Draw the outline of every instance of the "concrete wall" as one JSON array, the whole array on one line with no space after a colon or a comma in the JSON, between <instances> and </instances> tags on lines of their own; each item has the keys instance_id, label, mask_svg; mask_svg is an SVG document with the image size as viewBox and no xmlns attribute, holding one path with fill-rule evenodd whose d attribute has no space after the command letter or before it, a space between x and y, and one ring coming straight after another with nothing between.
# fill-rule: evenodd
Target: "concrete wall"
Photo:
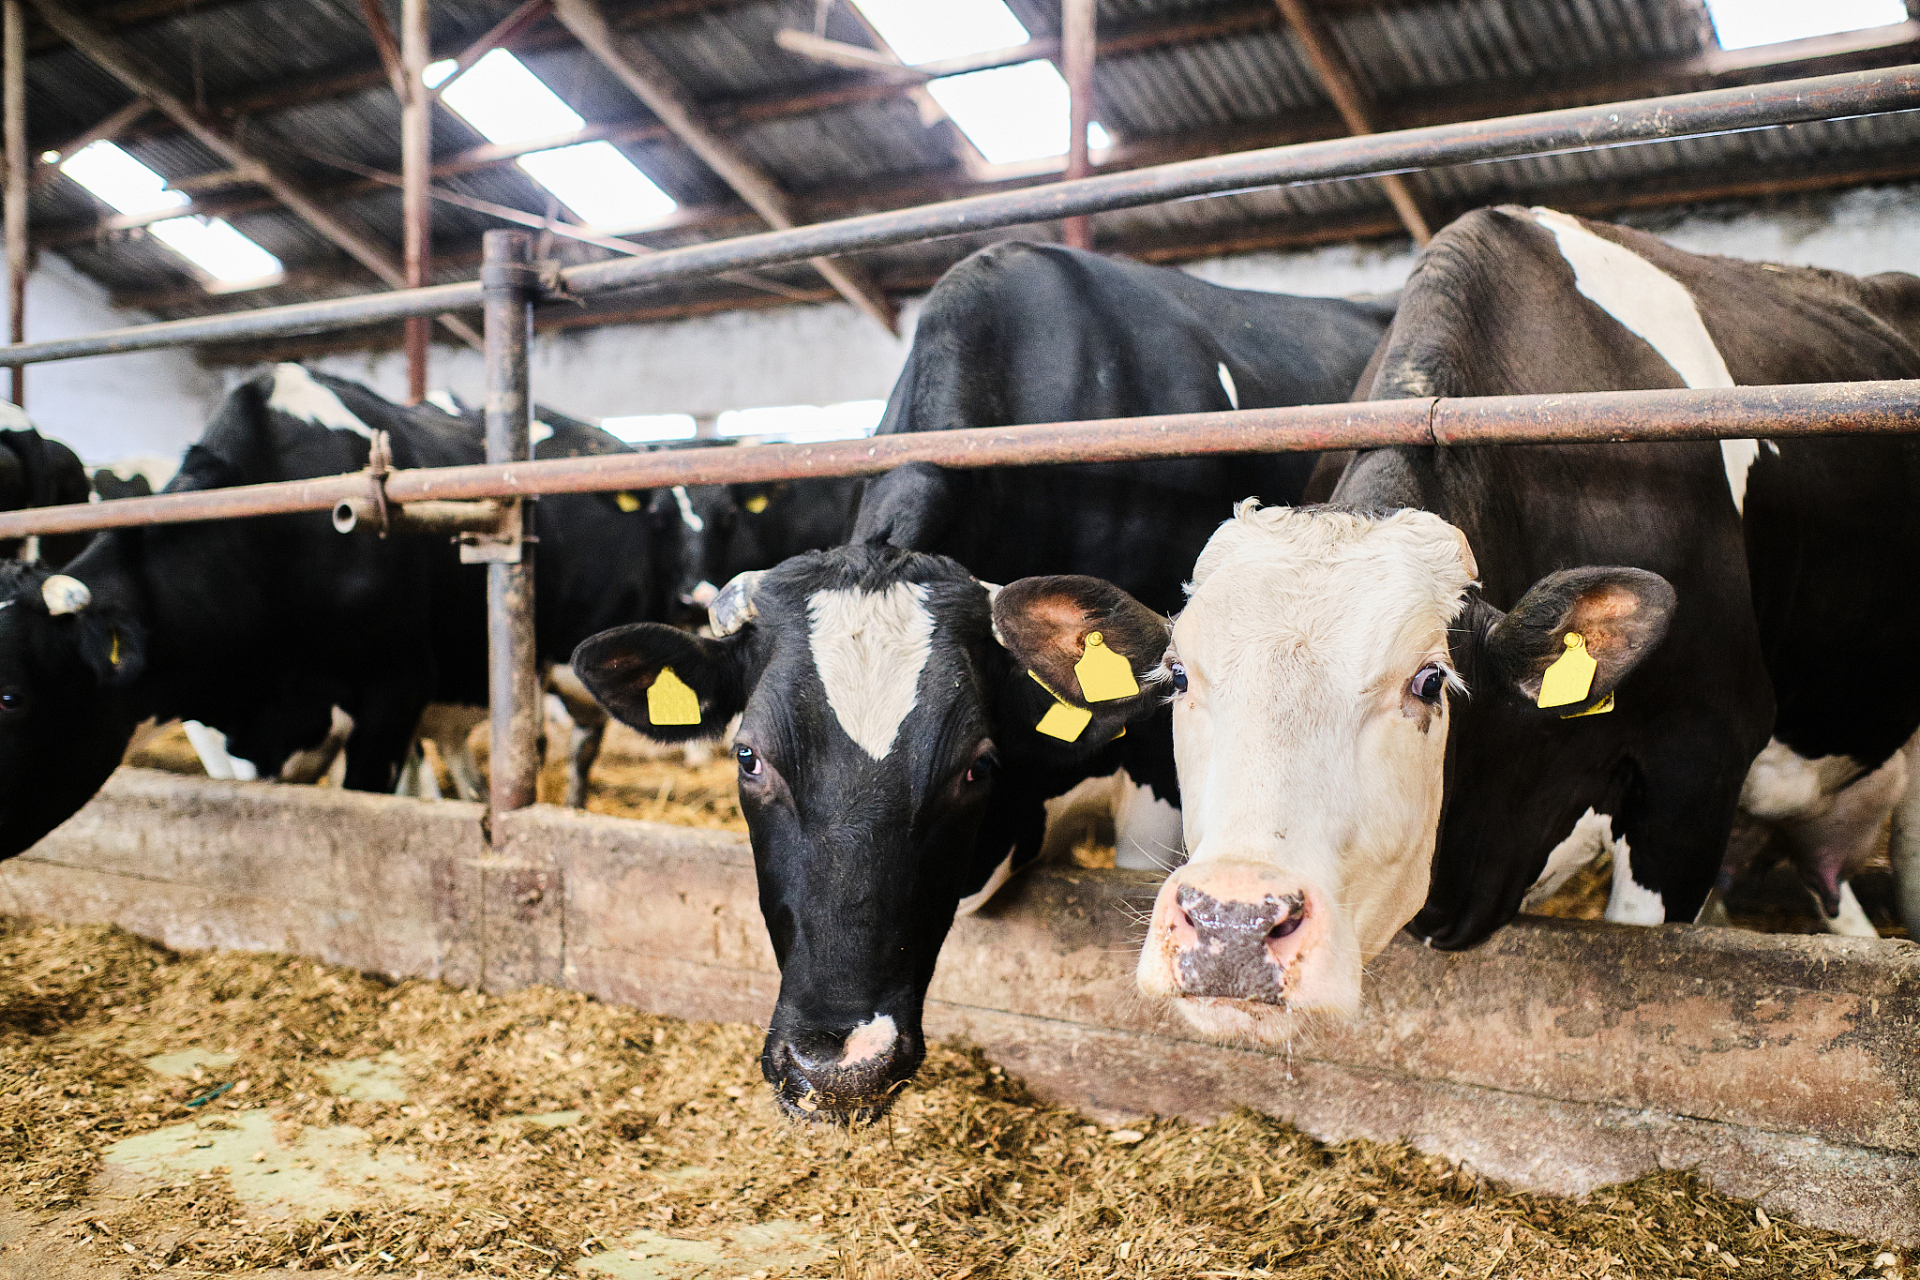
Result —
<instances>
[{"instance_id":1,"label":"concrete wall","mask_svg":"<svg viewBox=\"0 0 1920 1280\"><path fill-rule=\"evenodd\" d=\"M534 346L532 376L537 397L559 409L584 417L661 413L715 414L728 409L885 399L907 351L907 338L887 334L848 306L835 304L725 314L677 322L541 335ZM1810 195L1761 205L1735 204L1636 214L1626 219L1693 251L1821 266L1861 274L1893 269L1920 273L1920 185ZM184 353L168 352L41 366L30 374L30 412L43 427L96 461L133 452L176 453L198 435L224 388L244 371L204 372ZM1415 260L1410 243L1394 241L1202 261L1186 268L1202 278L1233 287L1325 295L1382 292L1401 287ZM39 339L138 322L139 317L108 309L103 292L50 254L31 283L28 331ZM327 357L316 364L398 398L404 388L404 364L399 352ZM435 346L431 383L452 388L471 404L481 402L482 372L478 355L463 348ZM907 307L902 332L909 335L918 306Z\"/></svg>"},{"instance_id":2,"label":"concrete wall","mask_svg":"<svg viewBox=\"0 0 1920 1280\"><path fill-rule=\"evenodd\" d=\"M222 392L222 378L199 364L190 351L161 351L36 365L28 369L26 406L30 418L43 433L67 443L89 463L106 462L135 453L178 454L199 437ZM111 308L106 290L54 254L42 254L28 282L26 302L27 338L34 341L69 337L149 322L150 315ZM0 298L0 314L7 311L6 301Z\"/></svg>"},{"instance_id":3,"label":"concrete wall","mask_svg":"<svg viewBox=\"0 0 1920 1280\"><path fill-rule=\"evenodd\" d=\"M1571 1195L1660 1168L1692 1168L1719 1189L1803 1221L1877 1239L1920 1245L1920 945L1898 941L1767 935L1692 926L1632 927L1522 918L1470 953L1434 953L1401 936L1369 968L1366 1005L1356 1020L1280 1050L1206 1043L1172 1013L1136 996L1132 978L1140 904L1151 900L1156 874L1043 868L1016 879L982 915L958 922L944 950L926 1011L930 1033L974 1042L1046 1095L1109 1117L1147 1112L1207 1119L1239 1105L1288 1118L1322 1139L1404 1140L1520 1186ZM504 848L490 851L480 835L481 806L120 770L87 807L26 854L0 865L0 912L116 923L174 947L268 950L498 990L542 982L680 1017L766 1024L780 981L759 911L751 851L742 837L537 807L503 816Z\"/></svg>"}]
</instances>

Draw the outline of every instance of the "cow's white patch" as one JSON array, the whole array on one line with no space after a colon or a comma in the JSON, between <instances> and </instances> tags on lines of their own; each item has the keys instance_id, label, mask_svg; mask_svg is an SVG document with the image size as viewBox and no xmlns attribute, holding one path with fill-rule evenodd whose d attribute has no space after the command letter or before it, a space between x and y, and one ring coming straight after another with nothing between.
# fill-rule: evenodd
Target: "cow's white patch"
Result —
<instances>
[{"instance_id":1,"label":"cow's white patch","mask_svg":"<svg viewBox=\"0 0 1920 1280\"><path fill-rule=\"evenodd\" d=\"M1848 786L1859 776L1860 766L1849 757L1838 755L1809 759L1798 754L1777 739L1771 739L1751 765L1741 791L1740 807L1754 817L1773 822L1808 816L1821 807L1828 798Z\"/></svg>"},{"instance_id":2,"label":"cow's white patch","mask_svg":"<svg viewBox=\"0 0 1920 1280\"><path fill-rule=\"evenodd\" d=\"M1233 409L1238 410L1240 406L1235 382L1229 369L1224 362L1219 362L1217 368L1218 377Z\"/></svg>"},{"instance_id":3,"label":"cow's white patch","mask_svg":"<svg viewBox=\"0 0 1920 1280\"><path fill-rule=\"evenodd\" d=\"M462 416L464 410L448 389L441 388L428 391L424 397L426 402L448 414L457 417Z\"/></svg>"},{"instance_id":4,"label":"cow's white patch","mask_svg":"<svg viewBox=\"0 0 1920 1280\"><path fill-rule=\"evenodd\" d=\"M190 742L210 778L225 780L254 781L258 775L257 767L250 761L231 755L227 748L227 738L223 733L198 721L183 721L183 727Z\"/></svg>"},{"instance_id":5,"label":"cow's white patch","mask_svg":"<svg viewBox=\"0 0 1920 1280\"><path fill-rule=\"evenodd\" d=\"M21 407L10 402L0 400L0 430L11 430L18 431L34 429L30 420Z\"/></svg>"},{"instance_id":6,"label":"cow's white patch","mask_svg":"<svg viewBox=\"0 0 1920 1280\"><path fill-rule=\"evenodd\" d=\"M530 432L530 444L536 445L552 438L554 434L554 428L549 424L535 417L531 423Z\"/></svg>"},{"instance_id":7,"label":"cow's white patch","mask_svg":"<svg viewBox=\"0 0 1920 1280\"><path fill-rule=\"evenodd\" d=\"M675 485L671 489L683 522L689 530L696 533L704 531L704 520L693 508L685 486Z\"/></svg>"},{"instance_id":8,"label":"cow's white patch","mask_svg":"<svg viewBox=\"0 0 1920 1280\"><path fill-rule=\"evenodd\" d=\"M1827 918L1815 894L1815 904L1829 933L1844 936L1878 938L1879 933L1859 902L1849 882L1843 881L1839 888L1839 912L1833 917Z\"/></svg>"},{"instance_id":9,"label":"cow's white patch","mask_svg":"<svg viewBox=\"0 0 1920 1280\"><path fill-rule=\"evenodd\" d=\"M995 868L981 889L959 901L956 910L956 916L968 916L980 909L1002 887L1009 881L1013 873L1012 861L1013 855L1011 850Z\"/></svg>"},{"instance_id":10,"label":"cow's white patch","mask_svg":"<svg viewBox=\"0 0 1920 1280\"><path fill-rule=\"evenodd\" d=\"M1126 869L1167 871L1184 861L1183 818L1178 808L1155 795L1149 785L1135 783L1123 769L1117 776L1113 793L1116 843L1115 866Z\"/></svg>"},{"instance_id":11,"label":"cow's white patch","mask_svg":"<svg viewBox=\"0 0 1920 1280\"><path fill-rule=\"evenodd\" d=\"M1763 442L1769 453L1775 456L1779 456L1780 452L1778 444L1772 440L1767 440Z\"/></svg>"},{"instance_id":12,"label":"cow's white patch","mask_svg":"<svg viewBox=\"0 0 1920 1280\"><path fill-rule=\"evenodd\" d=\"M1532 910L1552 896L1575 874L1613 846L1611 815L1598 813L1590 806L1576 822L1569 835L1550 852L1544 869L1524 898L1521 908L1524 912Z\"/></svg>"},{"instance_id":13,"label":"cow's white patch","mask_svg":"<svg viewBox=\"0 0 1920 1280\"><path fill-rule=\"evenodd\" d=\"M718 594L720 589L710 582L703 579L695 585L688 597L688 602L700 608L707 608Z\"/></svg>"},{"instance_id":14,"label":"cow's white patch","mask_svg":"<svg viewBox=\"0 0 1920 1280\"><path fill-rule=\"evenodd\" d=\"M1682 284L1630 250L1590 232L1575 219L1557 211L1537 207L1532 210L1535 221L1553 235L1563 257L1574 270L1577 290L1646 342L1674 369L1688 388L1731 387L1735 385L1723 359L1706 328L1691 295ZM1754 440L1722 440L1721 445L1729 487L1737 510L1743 512L1747 475L1759 448Z\"/></svg>"},{"instance_id":15,"label":"cow's white patch","mask_svg":"<svg viewBox=\"0 0 1920 1280\"><path fill-rule=\"evenodd\" d=\"M334 392L314 379L304 367L293 363L281 363L274 366L272 391L267 404L267 408L334 430L346 430L372 441L376 433L345 406Z\"/></svg>"},{"instance_id":16,"label":"cow's white patch","mask_svg":"<svg viewBox=\"0 0 1920 1280\"><path fill-rule=\"evenodd\" d=\"M878 1057L892 1048L898 1038L897 1026L890 1015L879 1015L851 1031L844 1042L840 1066L845 1067L856 1066Z\"/></svg>"},{"instance_id":17,"label":"cow's white patch","mask_svg":"<svg viewBox=\"0 0 1920 1280\"><path fill-rule=\"evenodd\" d=\"M1658 925L1665 922L1665 909L1662 895L1639 884L1632 876L1630 843L1623 837L1613 841L1614 856L1612 889L1604 917L1609 921L1646 926Z\"/></svg>"},{"instance_id":18,"label":"cow's white patch","mask_svg":"<svg viewBox=\"0 0 1920 1280\"><path fill-rule=\"evenodd\" d=\"M854 588L816 591L808 600L812 656L834 714L849 737L877 761L885 758L903 721L916 703L918 680L930 653L935 620L925 606L926 590L921 584L896 583L880 592L865 592Z\"/></svg>"}]
</instances>

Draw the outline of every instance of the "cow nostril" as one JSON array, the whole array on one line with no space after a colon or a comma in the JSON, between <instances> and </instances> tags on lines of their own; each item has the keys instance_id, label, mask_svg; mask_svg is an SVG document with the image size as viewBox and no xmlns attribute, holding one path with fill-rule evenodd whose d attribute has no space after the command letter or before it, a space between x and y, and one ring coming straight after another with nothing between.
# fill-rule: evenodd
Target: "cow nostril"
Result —
<instances>
[{"instance_id":1,"label":"cow nostril","mask_svg":"<svg viewBox=\"0 0 1920 1280\"><path fill-rule=\"evenodd\" d=\"M1295 915L1283 920L1272 928L1266 936L1271 940L1278 940L1286 937L1298 929L1304 920L1304 915Z\"/></svg>"}]
</instances>

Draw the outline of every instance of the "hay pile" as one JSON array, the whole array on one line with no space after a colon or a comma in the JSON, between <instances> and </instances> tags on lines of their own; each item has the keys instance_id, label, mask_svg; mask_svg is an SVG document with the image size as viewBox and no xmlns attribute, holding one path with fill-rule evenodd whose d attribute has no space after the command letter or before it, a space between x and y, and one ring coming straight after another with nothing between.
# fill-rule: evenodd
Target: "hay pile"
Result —
<instances>
[{"instance_id":1,"label":"hay pile","mask_svg":"<svg viewBox=\"0 0 1920 1280\"><path fill-rule=\"evenodd\" d=\"M1040 1102L974 1052L940 1046L885 1126L853 1134L799 1128L777 1117L758 1080L756 1028L674 1022L545 988L492 998L420 980L394 985L302 960L226 953L174 956L117 930L0 921L0 1189L22 1212L0 1219L0 1275L136 1275L229 1275L264 1266L412 1276L817 1276L851 1280L1109 1277L1614 1277L1774 1277L1810 1280L1908 1274L1912 1264L1873 1245L1781 1222L1672 1173L1571 1201L1515 1194L1406 1148L1357 1142L1328 1148L1272 1120L1242 1113L1207 1128L1144 1118L1116 1132ZM271 1182L299 1151L347 1150L358 1153L340 1166L306 1160L328 1191L294 1207L238 1197L235 1187ZM173 1165L129 1172L124 1151L166 1139L171 1125L187 1133ZM255 1151L219 1166L222 1149Z\"/></svg>"}]
</instances>

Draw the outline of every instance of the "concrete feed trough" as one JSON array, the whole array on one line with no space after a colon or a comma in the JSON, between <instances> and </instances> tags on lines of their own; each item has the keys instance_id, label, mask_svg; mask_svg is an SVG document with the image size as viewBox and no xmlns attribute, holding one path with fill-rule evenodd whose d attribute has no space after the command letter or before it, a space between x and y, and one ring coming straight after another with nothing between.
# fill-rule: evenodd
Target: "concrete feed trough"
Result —
<instances>
[{"instance_id":1,"label":"concrete feed trough","mask_svg":"<svg viewBox=\"0 0 1920 1280\"><path fill-rule=\"evenodd\" d=\"M1375 964L1363 1018L1280 1053L1208 1044L1133 993L1134 913L1152 890L1148 874L1057 869L1027 875L987 917L961 922L947 945L928 1007L929 1032L971 1039L1048 1096L1106 1114L1216 1115L1239 1103L1289 1119L1320 1138L1402 1139L1523 1187L1571 1194L1658 1168L1695 1168L1718 1189L1813 1224L1910 1245L1920 1240L1920 948L1903 942L1521 920L1472 953L1436 954L1401 939ZM212 782L123 769L88 807L28 854L0 867L0 911L119 924L173 946L278 950L395 975L431 976L497 990L544 982L679 1017L765 1022L779 979L759 916L750 850L740 837L538 807L503 815L505 843L491 851L481 837L479 805L429 804L330 790Z\"/></svg>"}]
</instances>

